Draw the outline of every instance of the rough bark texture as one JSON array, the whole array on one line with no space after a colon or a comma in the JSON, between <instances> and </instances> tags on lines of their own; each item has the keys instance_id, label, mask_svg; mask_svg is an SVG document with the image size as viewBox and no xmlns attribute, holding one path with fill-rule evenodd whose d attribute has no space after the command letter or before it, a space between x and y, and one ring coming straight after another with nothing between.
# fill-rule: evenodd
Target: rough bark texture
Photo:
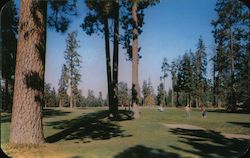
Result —
<instances>
[{"instance_id":1,"label":"rough bark texture","mask_svg":"<svg viewBox=\"0 0 250 158\"><path fill-rule=\"evenodd\" d=\"M39 144L44 143L43 129L42 122L42 109L44 102L43 98L44 84L45 58L45 30L46 8L47 4L44 0L39 2L34 0L21 0L20 5L20 12L19 27L18 42L16 62L15 80L14 95L14 99L12 113L10 135L10 143L19 144Z\"/></svg>"},{"instance_id":2,"label":"rough bark texture","mask_svg":"<svg viewBox=\"0 0 250 158\"><path fill-rule=\"evenodd\" d=\"M119 1L117 0L115 3L115 10L114 27L114 45L113 62L113 95L114 93L113 97L114 103L113 101L114 114L115 116L118 112L118 75L119 57L119 24Z\"/></svg>"},{"instance_id":3,"label":"rough bark texture","mask_svg":"<svg viewBox=\"0 0 250 158\"><path fill-rule=\"evenodd\" d=\"M139 118L139 104L138 106L139 100L139 90L138 73L138 26L137 9L137 4L136 0L133 0L132 12L133 22L134 22L133 29L133 33L132 50L132 104L133 108L134 116L135 119Z\"/></svg>"}]
</instances>

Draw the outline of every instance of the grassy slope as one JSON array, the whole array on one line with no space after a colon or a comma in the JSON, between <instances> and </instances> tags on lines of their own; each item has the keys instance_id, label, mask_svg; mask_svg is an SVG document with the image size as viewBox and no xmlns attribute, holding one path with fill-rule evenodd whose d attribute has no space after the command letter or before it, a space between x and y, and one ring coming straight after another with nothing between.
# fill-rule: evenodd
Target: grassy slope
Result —
<instances>
[{"instance_id":1,"label":"grassy slope","mask_svg":"<svg viewBox=\"0 0 250 158\"><path fill-rule=\"evenodd\" d=\"M248 142L242 140L225 138L220 132L226 133L245 134L250 134L250 118L249 114L240 114L209 112L207 119L202 119L199 110L193 110L189 119L185 118L185 114L183 109L168 109L163 112L159 112L154 108L145 108L141 110L142 117L137 120L109 121L106 117L107 113L100 108L90 109L76 109L72 110L66 109L47 109L44 113L44 130L46 139L49 143L39 147L30 146L20 147L14 147L10 145L3 145L7 143L9 134L9 122L8 115L3 117L1 125L1 141L5 151L15 157L22 155L25 157L76 157L97 158L136 158L147 157L151 158L156 157L229 157L235 157L244 151ZM187 124L199 126L208 129L207 131L199 130L175 129L170 129L164 126L163 123L170 123Z\"/></svg>"}]
</instances>

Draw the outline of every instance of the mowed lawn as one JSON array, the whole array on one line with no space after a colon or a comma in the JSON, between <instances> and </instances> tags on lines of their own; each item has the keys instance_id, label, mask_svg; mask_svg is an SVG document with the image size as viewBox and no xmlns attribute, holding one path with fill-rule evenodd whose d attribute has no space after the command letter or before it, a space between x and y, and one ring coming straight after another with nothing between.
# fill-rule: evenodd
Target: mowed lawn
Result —
<instances>
[{"instance_id":1,"label":"mowed lawn","mask_svg":"<svg viewBox=\"0 0 250 158\"><path fill-rule=\"evenodd\" d=\"M8 144L10 121L10 114L2 114L1 123L1 146L5 152L14 157L45 157L94 158L180 158L193 158L204 157L209 158L216 157L238 157L246 150L249 145L250 129L250 115L246 114L226 113L222 111L216 111L212 110L208 112L208 118L202 118L199 110L193 109L190 118L186 118L183 108L169 108L164 110L164 112L160 112L156 108L141 108L141 118L137 120L129 120L125 111L121 111L122 115L120 121L109 121L108 116L107 108L70 109L66 109L53 108L44 110L44 133L47 143L41 146L15 146ZM240 134L246 137L236 137ZM226 136L226 133L232 135Z\"/></svg>"}]
</instances>

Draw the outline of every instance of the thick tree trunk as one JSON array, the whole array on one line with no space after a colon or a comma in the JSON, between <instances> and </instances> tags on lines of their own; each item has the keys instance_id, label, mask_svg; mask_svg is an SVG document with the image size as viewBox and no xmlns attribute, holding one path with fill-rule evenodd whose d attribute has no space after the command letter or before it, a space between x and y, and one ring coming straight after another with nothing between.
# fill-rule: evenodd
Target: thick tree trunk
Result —
<instances>
[{"instance_id":1,"label":"thick tree trunk","mask_svg":"<svg viewBox=\"0 0 250 158\"><path fill-rule=\"evenodd\" d=\"M113 93L111 73L111 66L110 53L109 36L109 27L108 20L106 17L104 20L104 26L105 42L106 59L107 78L108 84L108 103L110 112L113 114Z\"/></svg>"},{"instance_id":2,"label":"thick tree trunk","mask_svg":"<svg viewBox=\"0 0 250 158\"><path fill-rule=\"evenodd\" d=\"M117 115L118 111L118 75L119 57L119 2L120 1L116 0L115 5L115 10L114 27L114 45L113 62L113 95L114 93L113 98L114 96L113 101L114 115Z\"/></svg>"},{"instance_id":3,"label":"thick tree trunk","mask_svg":"<svg viewBox=\"0 0 250 158\"><path fill-rule=\"evenodd\" d=\"M135 119L139 118L140 117L139 112L139 92L138 72L138 27L137 10L137 4L136 0L133 0L132 12L133 22L133 33L132 50L132 102L133 110L134 114L133 114Z\"/></svg>"},{"instance_id":4,"label":"thick tree trunk","mask_svg":"<svg viewBox=\"0 0 250 158\"><path fill-rule=\"evenodd\" d=\"M25 0L21 0L20 5L19 34L18 35L18 46L17 50L16 63L14 95L14 99L12 113L10 135L10 143L19 144L39 144L44 143L43 129L42 122L42 109L44 102L44 93L44 82L45 60L45 38L46 16L45 12L46 12L47 3L43 1Z\"/></svg>"}]
</instances>

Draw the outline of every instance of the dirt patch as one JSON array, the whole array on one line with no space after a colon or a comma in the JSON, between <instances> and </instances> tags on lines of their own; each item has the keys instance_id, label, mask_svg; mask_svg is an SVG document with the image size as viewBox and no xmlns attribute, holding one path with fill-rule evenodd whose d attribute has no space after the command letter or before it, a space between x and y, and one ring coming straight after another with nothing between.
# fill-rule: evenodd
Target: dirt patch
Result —
<instances>
[{"instance_id":1,"label":"dirt patch","mask_svg":"<svg viewBox=\"0 0 250 158\"><path fill-rule=\"evenodd\" d=\"M204 128L197 126L185 124L162 124L165 126L169 128L178 128L196 130L206 130Z\"/></svg>"},{"instance_id":2,"label":"dirt patch","mask_svg":"<svg viewBox=\"0 0 250 158\"><path fill-rule=\"evenodd\" d=\"M226 138L231 138L244 139L250 140L250 135L234 134L230 134L222 133L222 135Z\"/></svg>"}]
</instances>

